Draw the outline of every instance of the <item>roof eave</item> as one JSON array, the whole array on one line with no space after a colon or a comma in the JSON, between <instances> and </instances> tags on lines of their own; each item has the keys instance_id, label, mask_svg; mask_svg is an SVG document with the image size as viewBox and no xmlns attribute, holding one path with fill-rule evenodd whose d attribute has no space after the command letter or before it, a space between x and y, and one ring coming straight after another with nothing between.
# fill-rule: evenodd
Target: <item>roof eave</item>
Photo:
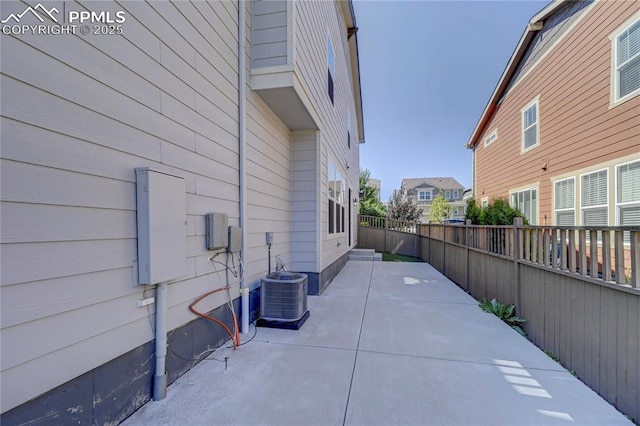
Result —
<instances>
[{"instance_id":1,"label":"roof eave","mask_svg":"<svg viewBox=\"0 0 640 426\"><path fill-rule=\"evenodd\" d=\"M340 1L347 29L354 28L352 35L348 39L348 44L350 52L351 69L352 75L354 101L356 110L356 116L358 128L358 143L365 143L364 123L363 116L363 107L361 85L358 47L357 24L352 0L342 0Z\"/></svg>"},{"instance_id":2,"label":"roof eave","mask_svg":"<svg viewBox=\"0 0 640 426\"><path fill-rule=\"evenodd\" d=\"M561 5L570 0L554 0L539 12L531 18L520 40L498 82L469 140L466 145L467 148L472 148L478 144L480 136L484 133L486 126L492 117L497 107L497 104L503 95L508 83L518 67L526 51L536 32L542 28L540 24L557 10Z\"/></svg>"}]
</instances>

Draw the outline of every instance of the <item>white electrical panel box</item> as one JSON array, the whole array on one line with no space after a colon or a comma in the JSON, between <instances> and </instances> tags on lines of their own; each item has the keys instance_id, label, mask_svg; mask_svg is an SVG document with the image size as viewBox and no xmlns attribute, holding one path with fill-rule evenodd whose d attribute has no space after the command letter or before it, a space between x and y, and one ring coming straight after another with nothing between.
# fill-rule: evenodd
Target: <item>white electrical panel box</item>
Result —
<instances>
[{"instance_id":1,"label":"white electrical panel box","mask_svg":"<svg viewBox=\"0 0 640 426\"><path fill-rule=\"evenodd\" d=\"M139 284L155 284L184 276L186 272L186 234L185 227L186 211L185 204L186 196L185 183L183 178L152 170L148 168L136 168L137 204L138 280Z\"/></svg>"},{"instance_id":2,"label":"white electrical panel box","mask_svg":"<svg viewBox=\"0 0 640 426\"><path fill-rule=\"evenodd\" d=\"M224 213L210 213L205 215L206 241L206 249L211 250L222 249L227 247L229 242L228 219L228 215Z\"/></svg>"},{"instance_id":3,"label":"white electrical panel box","mask_svg":"<svg viewBox=\"0 0 640 426\"><path fill-rule=\"evenodd\" d=\"M242 232L240 227L233 226L229 226L228 230L229 234L229 240L228 251L231 253L237 253L241 251L242 247Z\"/></svg>"}]
</instances>

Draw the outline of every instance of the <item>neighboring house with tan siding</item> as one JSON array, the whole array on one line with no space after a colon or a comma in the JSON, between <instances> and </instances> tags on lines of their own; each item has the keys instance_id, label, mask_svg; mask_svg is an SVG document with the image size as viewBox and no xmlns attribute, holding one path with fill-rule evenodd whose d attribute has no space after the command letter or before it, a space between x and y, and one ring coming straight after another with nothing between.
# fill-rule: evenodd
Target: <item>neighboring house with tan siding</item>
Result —
<instances>
[{"instance_id":1,"label":"neighboring house with tan siding","mask_svg":"<svg viewBox=\"0 0 640 426\"><path fill-rule=\"evenodd\" d=\"M62 15L76 9L124 15L120 35L82 34L1 34L1 45L1 283L1 424L23 424L41 421L59 424L117 424L146 402L154 389L156 304L139 307L138 302L158 295L156 285L139 285L136 168L147 167L177 183L173 203L181 208L174 256L185 269L166 285L168 344L165 369L170 383L186 372L196 355L229 339L221 327L191 314L189 304L202 294L222 286L223 266L209 262L214 251L206 249L205 213L228 214L228 224L242 227L243 284L230 290L242 322L255 319L259 305L260 281L278 256L290 270L308 273L310 293L320 294L346 262L349 250L355 246L359 177L359 148L364 140L355 18L351 1L250 1L164 1L44 2L35 9ZM41 24L22 1L2 1L0 21ZM198 308L232 326L225 292L201 301ZM273 233L273 243L267 247L266 232Z\"/></svg>"},{"instance_id":2,"label":"neighboring house with tan siding","mask_svg":"<svg viewBox=\"0 0 640 426\"><path fill-rule=\"evenodd\" d=\"M422 223L429 223L431 203L438 195L442 195L447 200L452 208L452 213L450 219L464 219L465 213L465 201L463 201L464 190L464 186L451 177L437 177L433 178L408 178L401 180L407 189L408 194L416 203L418 207L423 210L420 219Z\"/></svg>"},{"instance_id":3,"label":"neighboring house with tan siding","mask_svg":"<svg viewBox=\"0 0 640 426\"><path fill-rule=\"evenodd\" d=\"M547 225L583 225L587 226L640 224L640 1L554 1L532 18L496 87L467 145L473 152L474 176L473 190L478 203L486 203L491 197L508 196L512 205L522 210L532 224Z\"/></svg>"}]
</instances>

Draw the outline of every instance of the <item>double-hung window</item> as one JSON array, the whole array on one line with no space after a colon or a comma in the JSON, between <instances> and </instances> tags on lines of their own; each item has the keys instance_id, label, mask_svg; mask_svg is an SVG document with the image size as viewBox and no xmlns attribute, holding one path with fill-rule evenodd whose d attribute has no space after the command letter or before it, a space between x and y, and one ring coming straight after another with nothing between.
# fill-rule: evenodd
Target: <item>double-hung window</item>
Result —
<instances>
[{"instance_id":1,"label":"double-hung window","mask_svg":"<svg viewBox=\"0 0 640 426\"><path fill-rule=\"evenodd\" d=\"M616 171L617 176L616 189L616 200L617 218L619 226L636 226L640 225L640 160L630 163L617 166ZM628 232L625 232L625 242L629 242L630 238Z\"/></svg>"},{"instance_id":2,"label":"double-hung window","mask_svg":"<svg viewBox=\"0 0 640 426\"><path fill-rule=\"evenodd\" d=\"M344 181L340 173L331 161L329 161L328 168L327 182L328 190L328 234L334 234L343 233L345 230L345 199L344 190L345 186Z\"/></svg>"},{"instance_id":3,"label":"double-hung window","mask_svg":"<svg viewBox=\"0 0 640 426\"><path fill-rule=\"evenodd\" d=\"M575 226L575 178L567 179L555 182L554 187L554 198L555 224L558 226Z\"/></svg>"},{"instance_id":4,"label":"double-hung window","mask_svg":"<svg viewBox=\"0 0 640 426\"><path fill-rule=\"evenodd\" d=\"M432 195L431 191L419 191L418 194L418 200L421 201L431 201L431 195Z\"/></svg>"},{"instance_id":5,"label":"double-hung window","mask_svg":"<svg viewBox=\"0 0 640 426\"><path fill-rule=\"evenodd\" d=\"M615 67L614 82L615 100L616 102L626 97L640 93L640 20L637 20L618 34L615 38Z\"/></svg>"},{"instance_id":6,"label":"double-hung window","mask_svg":"<svg viewBox=\"0 0 640 426\"><path fill-rule=\"evenodd\" d=\"M453 199L458 199L459 197L459 191L457 190L453 190Z\"/></svg>"},{"instance_id":7,"label":"double-hung window","mask_svg":"<svg viewBox=\"0 0 640 426\"><path fill-rule=\"evenodd\" d=\"M537 188L532 188L521 191L511 193L511 206L519 210L526 218L530 225L537 225L537 206L538 208L537 192Z\"/></svg>"},{"instance_id":8,"label":"double-hung window","mask_svg":"<svg viewBox=\"0 0 640 426\"><path fill-rule=\"evenodd\" d=\"M581 198L582 220L582 225L594 228L608 226L608 169L581 175ZM602 237L599 231L598 240Z\"/></svg>"},{"instance_id":9,"label":"double-hung window","mask_svg":"<svg viewBox=\"0 0 640 426\"><path fill-rule=\"evenodd\" d=\"M444 196L446 199L450 199L451 192L448 190L446 190Z\"/></svg>"},{"instance_id":10,"label":"double-hung window","mask_svg":"<svg viewBox=\"0 0 640 426\"><path fill-rule=\"evenodd\" d=\"M539 145L539 104L537 99L536 99L522 110L522 152L524 152L538 145Z\"/></svg>"}]
</instances>

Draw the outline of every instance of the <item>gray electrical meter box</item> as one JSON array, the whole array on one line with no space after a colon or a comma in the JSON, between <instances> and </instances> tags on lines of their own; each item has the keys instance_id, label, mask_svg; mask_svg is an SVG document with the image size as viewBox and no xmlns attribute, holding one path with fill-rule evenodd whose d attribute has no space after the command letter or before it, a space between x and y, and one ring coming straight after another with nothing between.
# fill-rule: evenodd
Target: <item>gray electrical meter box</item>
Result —
<instances>
[{"instance_id":1,"label":"gray electrical meter box","mask_svg":"<svg viewBox=\"0 0 640 426\"><path fill-rule=\"evenodd\" d=\"M136 168L137 222L138 264L138 284L155 284L184 276L186 272L186 232L185 228L186 210L185 206L186 194L185 183L183 178L152 170L148 168Z\"/></svg>"},{"instance_id":2,"label":"gray electrical meter box","mask_svg":"<svg viewBox=\"0 0 640 426\"><path fill-rule=\"evenodd\" d=\"M240 227L233 226L229 226L229 240L228 251L231 253L239 253L242 249L242 231Z\"/></svg>"},{"instance_id":3,"label":"gray electrical meter box","mask_svg":"<svg viewBox=\"0 0 640 426\"><path fill-rule=\"evenodd\" d=\"M224 213L210 213L205 215L206 241L206 249L211 250L222 249L227 247L229 242L228 219L228 215Z\"/></svg>"}]
</instances>

